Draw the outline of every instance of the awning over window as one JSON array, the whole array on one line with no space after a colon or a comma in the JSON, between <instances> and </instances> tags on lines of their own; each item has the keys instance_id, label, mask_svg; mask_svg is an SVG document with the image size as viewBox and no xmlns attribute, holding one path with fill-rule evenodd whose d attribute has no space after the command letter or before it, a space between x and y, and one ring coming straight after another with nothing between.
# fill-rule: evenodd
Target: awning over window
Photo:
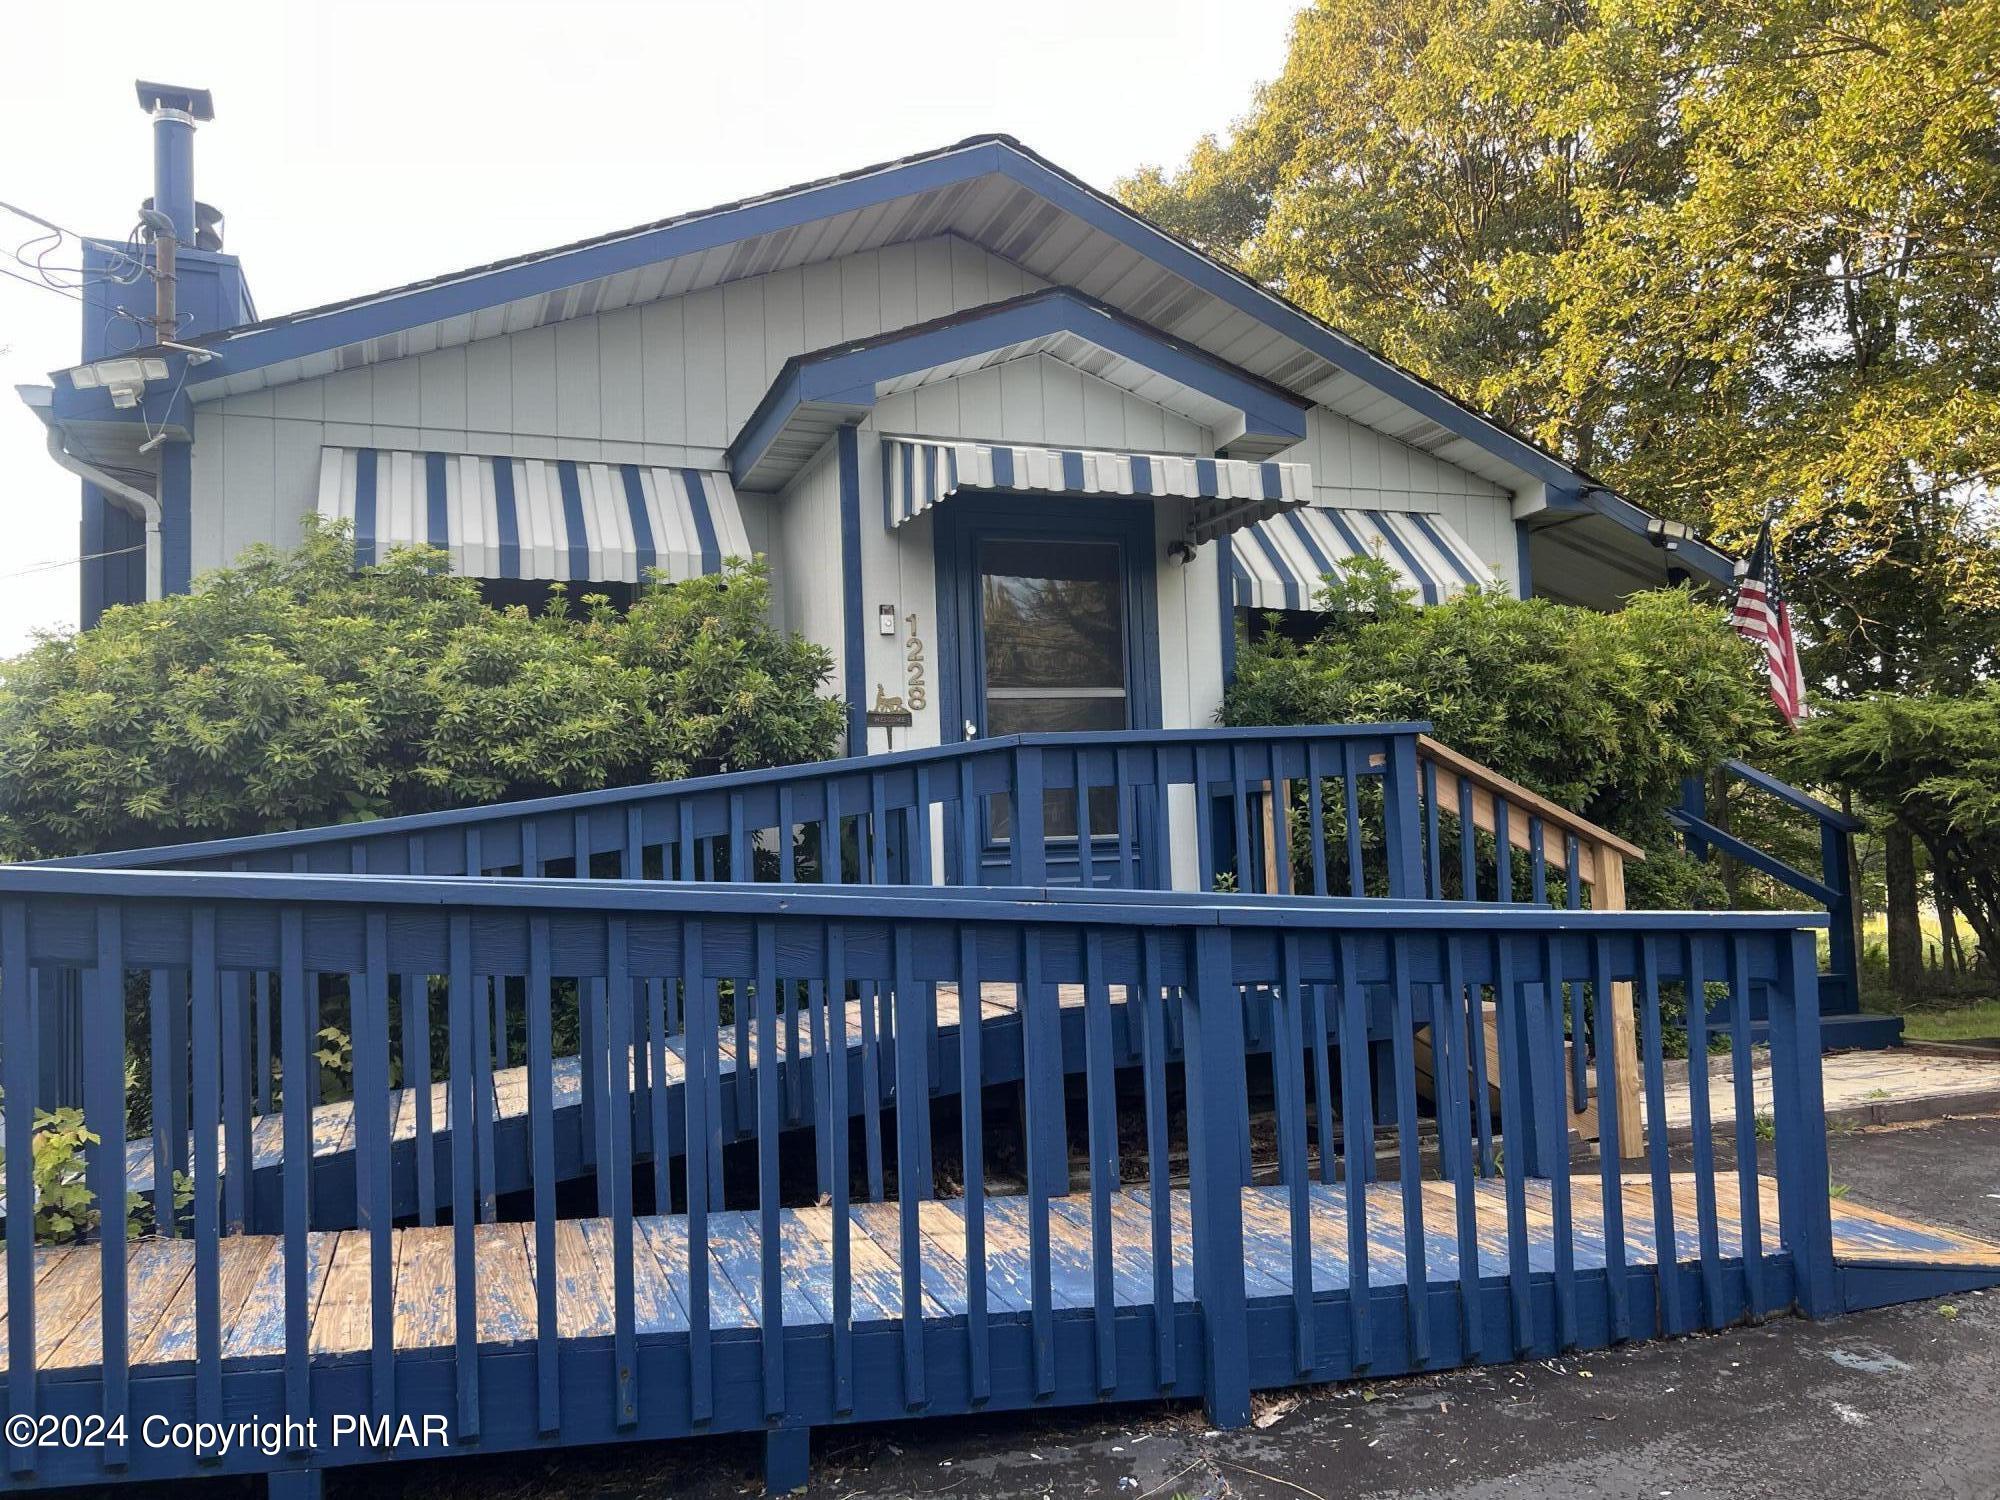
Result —
<instances>
[{"instance_id":1,"label":"awning over window","mask_svg":"<svg viewBox=\"0 0 2000 1500\"><path fill-rule=\"evenodd\" d=\"M1179 497L1192 501L1191 541L1200 544L1309 502L1311 491L1310 465L969 443L934 443L892 438L883 440L885 523L891 530L960 491L1049 492L1089 496Z\"/></svg>"},{"instance_id":2,"label":"awning over window","mask_svg":"<svg viewBox=\"0 0 2000 1500\"><path fill-rule=\"evenodd\" d=\"M1339 562L1358 557L1379 557L1396 571L1424 604L1434 604L1475 584L1488 587L1498 581L1494 572L1444 520L1434 515L1312 506L1289 511L1237 535L1232 546L1236 605L1250 609L1311 610L1325 575Z\"/></svg>"},{"instance_id":3,"label":"awning over window","mask_svg":"<svg viewBox=\"0 0 2000 1500\"><path fill-rule=\"evenodd\" d=\"M322 451L317 509L321 515L353 522L359 562L377 562L391 547L426 543L449 551L453 573L482 578L638 583L653 569L674 580L719 572L726 557L750 558L751 550L729 476L722 471L326 446Z\"/></svg>"}]
</instances>

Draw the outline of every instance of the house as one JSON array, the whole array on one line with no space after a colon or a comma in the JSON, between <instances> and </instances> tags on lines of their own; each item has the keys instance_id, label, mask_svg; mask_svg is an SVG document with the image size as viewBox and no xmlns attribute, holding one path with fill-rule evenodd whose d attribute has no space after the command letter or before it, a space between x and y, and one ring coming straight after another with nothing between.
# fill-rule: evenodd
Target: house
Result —
<instances>
[{"instance_id":1,"label":"house","mask_svg":"<svg viewBox=\"0 0 2000 1500\"><path fill-rule=\"evenodd\" d=\"M547 579L627 592L651 574L681 579L753 553L769 559L777 621L832 651L855 752L923 746L1016 729L1198 727L1216 716L1244 612L1302 609L1337 558L1378 554L1430 602L1474 583L1604 607L1676 575L1725 582L1728 560L1597 484L1587 474L1415 377L1004 136L990 136L540 252L277 317L257 318L239 261L222 251L215 212L193 198L192 134L214 112L206 91L142 83L138 95L156 123L153 223L176 301L155 324L85 316L82 362L21 393L46 423L50 455L84 479L82 613L178 589L257 542L290 543L308 512L351 519L363 561L401 543L434 542L499 600L536 597ZM93 264L116 267L123 245L92 244Z\"/></svg>"}]
</instances>

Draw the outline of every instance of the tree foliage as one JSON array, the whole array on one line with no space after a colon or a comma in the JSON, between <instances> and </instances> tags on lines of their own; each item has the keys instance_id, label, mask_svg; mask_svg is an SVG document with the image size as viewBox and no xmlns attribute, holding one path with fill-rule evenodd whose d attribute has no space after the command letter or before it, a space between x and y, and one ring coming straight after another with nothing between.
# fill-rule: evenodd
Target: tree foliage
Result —
<instances>
[{"instance_id":1,"label":"tree foliage","mask_svg":"<svg viewBox=\"0 0 2000 1500\"><path fill-rule=\"evenodd\" d=\"M1648 904L1685 904L1708 891L1673 853L1665 812L1678 801L1681 780L1743 753L1773 722L1749 652L1715 606L1679 588L1638 594L1616 615L1478 590L1425 609L1410 604L1383 563L1349 563L1322 598L1329 608L1324 629L1302 645L1273 635L1242 650L1223 714L1231 725L1429 720L1441 741L1649 849L1649 861L1631 871L1634 899Z\"/></svg>"},{"instance_id":2,"label":"tree foliage","mask_svg":"<svg viewBox=\"0 0 2000 1500\"><path fill-rule=\"evenodd\" d=\"M193 593L111 610L94 630L50 637L0 668L0 856L17 859L293 827L819 758L833 751L841 725L840 704L817 695L831 668L825 651L768 625L763 564L733 564L721 575L645 589L627 613L587 598L580 613L487 607L473 581L448 575L441 552L411 548L356 572L347 533L312 519L298 549L251 548L235 567L206 576Z\"/></svg>"},{"instance_id":3,"label":"tree foliage","mask_svg":"<svg viewBox=\"0 0 2000 1500\"><path fill-rule=\"evenodd\" d=\"M1127 200L1420 373L1525 429L1644 504L1741 545L1773 509L1813 673L1837 691L1961 685L1995 666L2000 647L2000 545L1989 492L2000 463L2000 263L2000 5L1984 0L1319 0L1296 18L1287 63L1226 141L1203 140L1177 172L1143 171L1120 186Z\"/></svg>"},{"instance_id":4,"label":"tree foliage","mask_svg":"<svg viewBox=\"0 0 2000 1500\"><path fill-rule=\"evenodd\" d=\"M1796 773L1818 780L1846 785L1897 817L1923 844L1940 893L1966 915L1978 936L1981 960L1994 979L2000 954L2000 684L1986 683L1958 697L1878 695L1833 705L1807 723L1791 749Z\"/></svg>"}]
</instances>

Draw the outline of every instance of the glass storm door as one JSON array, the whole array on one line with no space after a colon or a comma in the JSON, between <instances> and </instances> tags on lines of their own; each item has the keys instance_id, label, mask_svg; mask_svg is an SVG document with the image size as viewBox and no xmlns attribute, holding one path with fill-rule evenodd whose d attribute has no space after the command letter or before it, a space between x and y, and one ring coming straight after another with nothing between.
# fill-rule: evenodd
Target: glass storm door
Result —
<instances>
[{"instance_id":1,"label":"glass storm door","mask_svg":"<svg viewBox=\"0 0 2000 1500\"><path fill-rule=\"evenodd\" d=\"M1120 543L1108 539L987 537L977 543L980 667L978 689L981 724L986 734L1124 729L1131 723L1125 563ZM1045 836L1074 839L1078 832L1075 793L1067 790L1047 793ZM1094 834L1116 834L1116 790L1093 786L1091 825ZM1012 820L1004 798L995 798L991 834L1005 839Z\"/></svg>"}]
</instances>

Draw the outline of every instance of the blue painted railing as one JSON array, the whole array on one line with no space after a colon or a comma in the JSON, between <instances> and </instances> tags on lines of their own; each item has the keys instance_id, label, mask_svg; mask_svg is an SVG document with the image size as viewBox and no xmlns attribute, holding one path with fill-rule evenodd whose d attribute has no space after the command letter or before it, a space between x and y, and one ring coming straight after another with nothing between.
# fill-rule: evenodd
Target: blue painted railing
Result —
<instances>
[{"instance_id":1,"label":"blue painted railing","mask_svg":"<svg viewBox=\"0 0 2000 1500\"><path fill-rule=\"evenodd\" d=\"M0 1056L8 1201L29 1202L41 997L75 987L98 1043L87 1050L88 1184L101 1205L125 1201L123 1010L133 974L168 976L147 989L154 1067L191 1078L192 1197L174 1239L103 1234L66 1250L37 1249L11 1218L6 1243L8 1406L17 1418L90 1424L95 1444L11 1447L7 1485L279 1469L302 1491L320 1467L390 1458L744 1429L764 1432L774 1484L800 1481L813 1425L1038 1404L1199 1395L1218 1424L1242 1423L1253 1387L1513 1358L1835 1303L1811 931L1788 914L1625 913L1396 902L1134 897L1045 888L950 893L631 881L153 872L0 868ZM1596 1029L1623 983L1638 994L1645 1092L1664 1110L1661 992L1729 993L1739 1120L1751 1117L1748 995L1771 1017L1775 1142L1741 1129L1725 1157L1710 1128L1707 1073L1693 1073L1693 1192L1676 1198L1662 1131L1647 1142L1648 1223L1628 1224L1614 1113L1596 1177L1569 1178L1563 1113L1577 1104L1563 1033ZM310 1159L312 1058L314 975L345 974L352 991L359 1228L338 1240L314 1232L311 1174L287 1171L278 1233L249 1245L262 1279L243 1287L227 1117L248 1083L239 998L255 988L269 1004L285 1161ZM478 1118L487 984L519 994L528 1023L531 1187L518 1230L502 1233L469 1151L453 1157L446 1229L399 1227L390 1208L393 1081L439 1069L452 1118ZM976 996L990 983L1016 988L1029 1139L1080 1139L1084 1154L1025 1151L1025 1181L1003 1188L987 1166L1000 1129L981 1090L967 1090L951 1137L924 1107L935 1068L982 1078L985 1026L932 1040L937 986ZM559 1217L550 1077L559 997L574 991L590 1013L583 1064L598 1081L603 1145L592 1216L582 1228ZM849 1074L823 1042L850 996L887 996L882 1180L851 1159ZM151 1419L320 1421L319 1433L204 1457L139 1439ZM1276 1165L1252 1160L1245 1033L1254 1013L1271 1028ZM757 1121L748 1159L726 1160L714 1088L733 1012L742 1099ZM324 1440L340 1413L436 1420L443 1449ZM1067 1132L1058 1022L1061 986L1081 989L1085 1039L1081 1119ZM783 1172L779 1123L788 1094L806 1100L828 1197ZM1439 1162L1427 1183L1410 1038L1424 1024L1436 1038ZM1483 1106L1488 1015L1515 1111L1499 1153ZM603 1270L602 1316L582 1317L568 1299L592 1256ZM688 1083L668 1114L660 1049L682 1038ZM689 1170L638 1160L646 1134L678 1136ZM1145 1115L1142 1139L1118 1131L1119 1072ZM1375 1006L1397 1016L1393 1049L1362 1045ZM426 1059L433 1004L443 1007L444 1056ZM392 988L409 1001L415 1025L390 1026ZM1377 1161L1377 1098L1396 1149ZM1758 1174L1776 1173L1775 1235Z\"/></svg>"},{"instance_id":2,"label":"blue painted railing","mask_svg":"<svg viewBox=\"0 0 2000 1500\"><path fill-rule=\"evenodd\" d=\"M1821 977L1822 1015L1832 1022L1827 1035L1842 1045L1892 1045L1900 1035L1901 1020L1890 1017L1861 1018L1855 922L1857 896L1852 881L1854 836L1866 827L1859 819L1742 761L1730 760L1721 767L1726 779L1741 781L1811 819L1819 834L1820 873L1809 873L1709 821L1706 784L1698 777L1684 781L1681 805L1669 815L1691 855L1703 859L1712 851L1729 857L1819 904L1827 914L1827 959Z\"/></svg>"}]
</instances>

